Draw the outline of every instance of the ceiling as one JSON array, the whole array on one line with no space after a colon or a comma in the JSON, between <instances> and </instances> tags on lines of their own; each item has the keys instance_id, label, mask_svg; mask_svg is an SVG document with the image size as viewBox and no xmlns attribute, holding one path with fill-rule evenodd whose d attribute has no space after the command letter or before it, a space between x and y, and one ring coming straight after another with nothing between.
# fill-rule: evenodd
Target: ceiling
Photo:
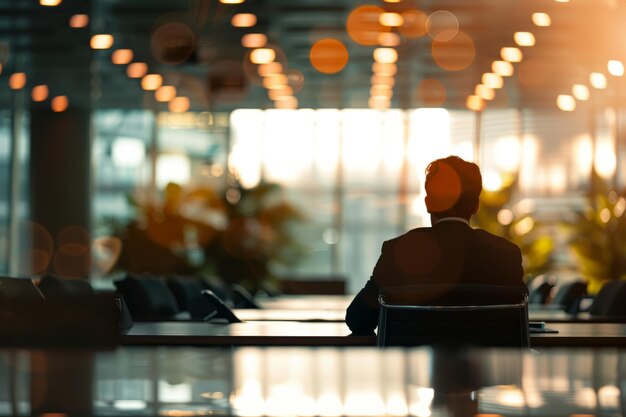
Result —
<instances>
[{"instance_id":1,"label":"ceiling","mask_svg":"<svg viewBox=\"0 0 626 417\"><path fill-rule=\"evenodd\" d=\"M0 80L0 106L11 109L17 96L8 87L8 76L21 70L29 76L26 90L37 84L48 84L51 96L68 95L71 104L101 108L145 108L166 109L168 105L155 102L153 93L141 90L140 80L127 78L125 65L111 64L111 52L118 48L132 48L136 60L148 63L151 72L163 75L165 84L176 86L179 94L190 98L192 110L230 110L236 108L270 108L274 105L249 59L249 50L241 46L241 37L247 33L263 33L277 50L284 67L292 71L290 81L300 87L298 77L302 77L301 89L295 93L300 108L367 107L370 92L374 46L359 45L346 32L346 20L355 7L369 4L398 12L417 9L427 14L442 10L450 12L458 19L459 29L471 38L475 47L475 55L467 67L457 71L442 69L432 57L433 39L427 35L416 38L400 37L398 65L391 108L411 108L435 104L453 108L463 108L483 73L490 71L491 63L499 57L501 46L514 46L513 32L532 31L536 38L535 46L522 48L524 59L487 104L488 108L518 107L555 108L557 94L569 94L573 83L589 84L589 74L594 71L606 72L607 59L626 60L626 37L620 32L626 9L626 2L619 0L572 0L566 3L548 0L402 0L398 3L387 3L377 0L368 2L348 0L247 0L241 4L223 4L213 0L66 0L56 7L42 7L37 0L0 0L0 61L4 64ZM333 38L343 42L349 53L349 62L338 74L322 74L312 66L309 57L311 46L320 38ZM592 91L590 102L579 103L579 108L599 103L619 103L624 93L622 78L609 77L609 89ZM116 38L112 49L94 51L88 46L91 36L97 33L110 33ZM436 79L445 87L445 101L430 100L428 88L419 85L425 79ZM254 13L258 19L254 28L234 28L230 21L234 13ZM165 23L180 22L190 29L191 39L177 33L171 36L160 31ZM78 13L90 15L89 27L78 29L68 27L71 16ZM551 27L536 27L530 18L533 12L549 13L552 21ZM462 51L448 47L449 58ZM153 42L157 33L165 36Z\"/></svg>"}]
</instances>

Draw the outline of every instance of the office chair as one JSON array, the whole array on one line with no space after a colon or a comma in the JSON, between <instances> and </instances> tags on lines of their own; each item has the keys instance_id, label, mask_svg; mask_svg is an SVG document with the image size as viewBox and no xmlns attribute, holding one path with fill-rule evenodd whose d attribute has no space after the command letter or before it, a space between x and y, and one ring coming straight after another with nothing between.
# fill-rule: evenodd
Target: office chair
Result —
<instances>
[{"instance_id":1,"label":"office chair","mask_svg":"<svg viewBox=\"0 0 626 417\"><path fill-rule=\"evenodd\" d=\"M0 277L0 300L24 300L43 301L45 298L41 291L36 287L31 279L25 278Z\"/></svg>"},{"instance_id":2,"label":"office chair","mask_svg":"<svg viewBox=\"0 0 626 417\"><path fill-rule=\"evenodd\" d=\"M93 296L95 293L92 287L86 279L76 278L69 279L47 274L40 279L38 288L44 295L46 299L60 299L78 297L84 297Z\"/></svg>"},{"instance_id":3,"label":"office chair","mask_svg":"<svg viewBox=\"0 0 626 417\"><path fill-rule=\"evenodd\" d=\"M550 305L552 305L570 314L577 314L580 310L580 301L587 293L587 283L582 281L573 281L575 282L570 282L557 286L556 293Z\"/></svg>"},{"instance_id":4,"label":"office chair","mask_svg":"<svg viewBox=\"0 0 626 417\"><path fill-rule=\"evenodd\" d=\"M143 319L153 320L163 318L170 318L175 316L179 311L176 300L164 281L157 277L148 275L137 275L135 276L130 274L123 279L114 282L118 293L123 297L128 307L129 312L134 320Z\"/></svg>"},{"instance_id":5,"label":"office chair","mask_svg":"<svg viewBox=\"0 0 626 417\"><path fill-rule=\"evenodd\" d=\"M611 280L604 285L598 293L589 309L589 314L593 316L610 317L626 317L626 288L626 281L620 280Z\"/></svg>"},{"instance_id":6,"label":"office chair","mask_svg":"<svg viewBox=\"0 0 626 417\"><path fill-rule=\"evenodd\" d=\"M400 287L384 290L379 297L379 317L377 343L378 347L430 345L447 348L457 348L467 346L529 347L528 296L524 288L486 285L425 285L421 286Z\"/></svg>"}]
</instances>

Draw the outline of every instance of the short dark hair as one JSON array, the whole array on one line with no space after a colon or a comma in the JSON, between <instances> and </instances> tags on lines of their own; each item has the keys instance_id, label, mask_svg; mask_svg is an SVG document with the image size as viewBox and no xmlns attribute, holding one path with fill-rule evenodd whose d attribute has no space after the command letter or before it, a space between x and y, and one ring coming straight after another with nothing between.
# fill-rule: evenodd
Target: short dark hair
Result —
<instances>
[{"instance_id":1,"label":"short dark hair","mask_svg":"<svg viewBox=\"0 0 626 417\"><path fill-rule=\"evenodd\" d=\"M469 219L475 212L478 206L479 198L482 188L482 179L479 167L474 163L466 161L457 156L449 156L431 162L426 169L426 179L425 183L426 197L426 204L428 212L439 217L460 217Z\"/></svg>"}]
</instances>

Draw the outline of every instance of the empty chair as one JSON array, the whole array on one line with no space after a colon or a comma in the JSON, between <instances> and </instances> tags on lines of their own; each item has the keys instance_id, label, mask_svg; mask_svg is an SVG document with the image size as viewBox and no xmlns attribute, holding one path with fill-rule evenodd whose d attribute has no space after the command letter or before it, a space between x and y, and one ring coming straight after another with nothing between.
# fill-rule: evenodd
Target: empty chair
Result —
<instances>
[{"instance_id":1,"label":"empty chair","mask_svg":"<svg viewBox=\"0 0 626 417\"><path fill-rule=\"evenodd\" d=\"M31 279L24 278L0 277L0 300L44 300L44 297L40 290L35 286Z\"/></svg>"},{"instance_id":2,"label":"empty chair","mask_svg":"<svg viewBox=\"0 0 626 417\"><path fill-rule=\"evenodd\" d=\"M70 297L86 297L94 295L94 290L86 279L73 278L69 279L48 274L43 276L39 284L38 288L48 300L53 299L62 299Z\"/></svg>"},{"instance_id":3,"label":"empty chair","mask_svg":"<svg viewBox=\"0 0 626 417\"><path fill-rule=\"evenodd\" d=\"M175 298L163 280L157 277L146 275L129 275L121 280L115 281L115 285L119 294L123 297L128 307L129 312L134 320L151 320L172 318L180 311Z\"/></svg>"},{"instance_id":4,"label":"empty chair","mask_svg":"<svg viewBox=\"0 0 626 417\"><path fill-rule=\"evenodd\" d=\"M557 286L555 295L551 303L552 305L557 306L563 310L571 314L577 314L579 311L580 300L587 294L587 283L582 281L573 281L575 282L570 282Z\"/></svg>"},{"instance_id":5,"label":"empty chair","mask_svg":"<svg viewBox=\"0 0 626 417\"><path fill-rule=\"evenodd\" d=\"M205 288L202 281L193 277L185 277L175 276L170 278L166 281L168 286L174 296L181 311L188 311L192 319L202 319L215 310L213 307L201 293Z\"/></svg>"},{"instance_id":6,"label":"empty chair","mask_svg":"<svg viewBox=\"0 0 626 417\"><path fill-rule=\"evenodd\" d=\"M590 315L594 316L613 317L626 317L626 281L618 280L611 280L603 286L596 296L589 310Z\"/></svg>"},{"instance_id":7,"label":"empty chair","mask_svg":"<svg viewBox=\"0 0 626 417\"><path fill-rule=\"evenodd\" d=\"M379 318L377 340L378 347L430 345L453 348L476 345L481 346L529 347L527 296L524 288L486 285L424 285L422 286L399 287L383 292L379 300Z\"/></svg>"},{"instance_id":8,"label":"empty chair","mask_svg":"<svg viewBox=\"0 0 626 417\"><path fill-rule=\"evenodd\" d=\"M233 293L232 299L234 308L249 309L259 309L260 307L256 302L251 293L247 289L237 283L231 286L232 295Z\"/></svg>"},{"instance_id":9,"label":"empty chair","mask_svg":"<svg viewBox=\"0 0 626 417\"><path fill-rule=\"evenodd\" d=\"M530 281L528 285L529 297L529 304L545 304L549 301L552 291L555 286L556 282L556 277L543 274L537 276Z\"/></svg>"}]
</instances>

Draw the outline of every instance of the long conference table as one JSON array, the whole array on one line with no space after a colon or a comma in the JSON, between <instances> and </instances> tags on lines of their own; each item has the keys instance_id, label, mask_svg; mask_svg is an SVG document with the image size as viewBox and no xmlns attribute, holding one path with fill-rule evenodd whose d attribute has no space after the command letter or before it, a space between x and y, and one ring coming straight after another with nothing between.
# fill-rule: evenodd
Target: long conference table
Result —
<instances>
[{"instance_id":1,"label":"long conference table","mask_svg":"<svg viewBox=\"0 0 626 417\"><path fill-rule=\"evenodd\" d=\"M243 309L235 310L235 314L245 322L228 324L183 321L137 322L122 339L122 344L131 345L253 346L375 346L375 336L353 336L344 322L345 310L352 298L348 296L285 296L259 300L262 309ZM585 319L567 320L568 316L563 312L552 310L533 310L529 311L530 321L545 321L548 329L555 332L543 332L531 330L531 347L607 347L626 346L626 323L616 323L596 322Z\"/></svg>"},{"instance_id":2,"label":"long conference table","mask_svg":"<svg viewBox=\"0 0 626 417\"><path fill-rule=\"evenodd\" d=\"M0 416L233 416L361 416L423 416L440 417L511 416L545 417L566 416L624 416L626 364L626 351L615 349L561 349L536 352L519 350L477 349L453 353L425 348L408 349L330 348L241 347L230 349L186 347L155 346L151 347L123 347L113 351L57 350L0 350Z\"/></svg>"}]
</instances>

